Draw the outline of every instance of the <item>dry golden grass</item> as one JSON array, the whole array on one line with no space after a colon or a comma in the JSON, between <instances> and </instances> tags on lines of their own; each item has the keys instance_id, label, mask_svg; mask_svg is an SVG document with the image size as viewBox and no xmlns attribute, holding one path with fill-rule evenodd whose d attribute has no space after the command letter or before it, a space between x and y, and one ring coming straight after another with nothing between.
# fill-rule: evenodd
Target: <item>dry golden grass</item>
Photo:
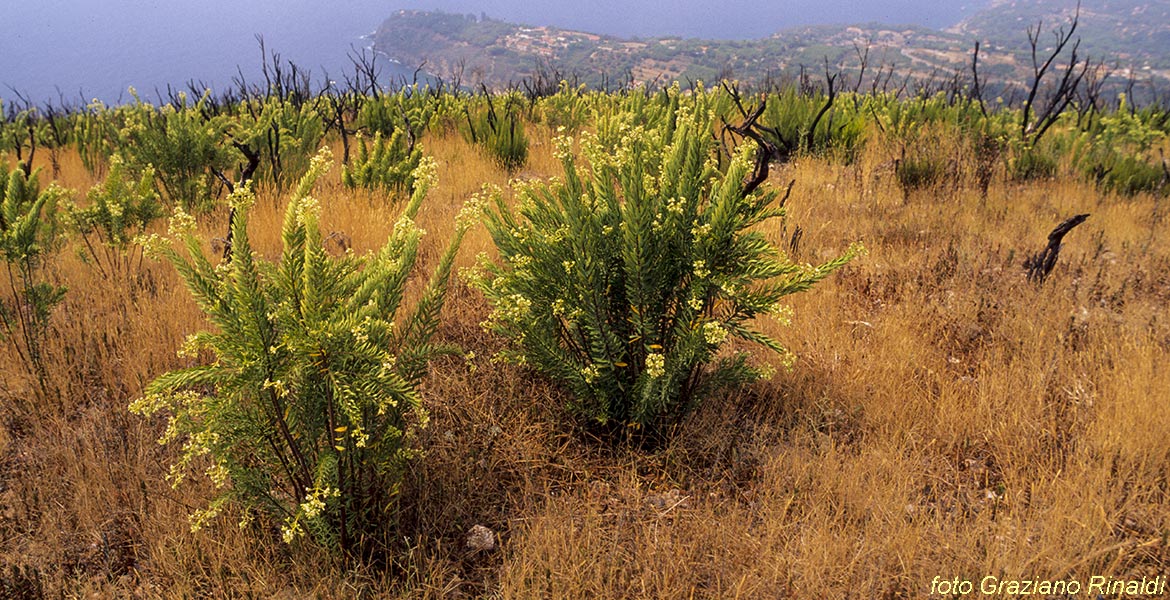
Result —
<instances>
[{"instance_id":1,"label":"dry golden grass","mask_svg":"<svg viewBox=\"0 0 1170 600\"><path fill-rule=\"evenodd\" d=\"M408 550L389 569L342 568L308 547L283 545L270 528L237 529L232 519L191 534L185 515L209 496L198 484L173 490L162 480L172 456L155 442L163 423L131 416L125 408L150 378L182 364L174 350L204 321L169 266L146 263L142 288L104 280L67 246L55 262L54 273L70 289L49 341L52 395L34 401L33 385L7 346L0 359L0 579L54 596L229 597L772 598L925 597L933 579L1131 577L1162 575L1170 563L1170 376L1170 252L1166 219L1153 219L1161 199L1107 197L1071 178L1021 185L996 181L983 200L972 183L903 195L892 175L893 145L876 139L853 166L809 158L777 170L774 184L795 180L786 229L768 232L786 248L797 225L803 232L793 256L815 263L862 239L871 253L793 301L797 317L790 329L761 324L800 355L795 371L707 402L657 451L609 447L578 432L560 407L563 393L523 369L489 362L501 342L478 329L488 310L481 295L458 283L449 299L440 336L477 353L474 373L462 359L436 360L422 391L433 420L420 441L428 452L409 472L399 517ZM433 264L461 204L485 182L505 186L509 178L456 135L427 138L441 175L419 218L428 235L423 257ZM359 252L381 245L397 211L383 196L347 193L335 169L319 189L325 230L343 232ZM1080 211L1093 216L1069 236L1056 271L1042 287L1025 283L1021 263L1058 221ZM257 248L276 255L282 200L265 191L251 222ZM548 131L534 128L530 164L518 177L556 175ZM475 553L464 547L464 534L479 523L501 536L498 551ZM65 154L60 181L81 190L93 183L74 156ZM458 264L492 248L487 232L476 228L467 237ZM225 214L200 220L206 239L223 234Z\"/></svg>"}]
</instances>

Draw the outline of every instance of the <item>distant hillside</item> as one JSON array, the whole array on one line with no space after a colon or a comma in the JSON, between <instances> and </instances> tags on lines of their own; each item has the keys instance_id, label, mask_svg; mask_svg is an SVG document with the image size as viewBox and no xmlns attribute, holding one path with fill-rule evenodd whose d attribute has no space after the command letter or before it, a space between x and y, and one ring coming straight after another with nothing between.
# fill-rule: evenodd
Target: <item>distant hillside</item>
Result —
<instances>
[{"instance_id":1,"label":"distant hillside","mask_svg":"<svg viewBox=\"0 0 1170 600\"><path fill-rule=\"evenodd\" d=\"M787 29L761 40L725 41L678 38L626 39L547 26L528 26L480 17L410 10L398 11L381 25L374 37L375 50L408 66L425 65L425 70L444 78L497 88L531 76L539 70L556 71L591 85L680 80L714 80L725 77L748 81L795 76L802 67L819 75L826 60L833 69L857 74L861 57L868 49L869 79L877 75L896 83L909 76L945 78L956 72L968 73L974 41L981 40L980 74L992 88L1000 88L1026 80L1029 70L1026 29L1043 19L1042 45L1053 39L1048 30L1070 22L1075 4L1050 0L999 1L944 32L923 27L864 24L853 26L818 26ZM1086 0L1077 34L1085 40L1080 51L1119 67L1115 81L1127 77L1132 66L1140 79L1170 80L1170 0L1139 2L1135 0Z\"/></svg>"},{"instance_id":2,"label":"distant hillside","mask_svg":"<svg viewBox=\"0 0 1170 600\"><path fill-rule=\"evenodd\" d=\"M1164 78L1170 70L1170 0L1087 0L1082 3L1077 34L1082 40L1081 50L1095 57L1118 62L1120 66L1145 71L1160 71ZM949 31L990 41L1005 50L1019 52L1026 49L1026 27L1042 18L1046 29L1070 22L1076 11L1076 3L1065 0L995 0L990 7L971 16ZM1042 41L1051 40L1043 36Z\"/></svg>"}]
</instances>

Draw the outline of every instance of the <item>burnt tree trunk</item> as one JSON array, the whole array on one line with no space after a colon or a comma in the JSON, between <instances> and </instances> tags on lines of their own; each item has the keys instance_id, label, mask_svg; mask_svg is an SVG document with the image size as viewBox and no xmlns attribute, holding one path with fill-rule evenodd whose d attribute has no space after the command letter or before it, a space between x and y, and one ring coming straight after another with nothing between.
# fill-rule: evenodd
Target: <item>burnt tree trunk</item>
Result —
<instances>
[{"instance_id":1,"label":"burnt tree trunk","mask_svg":"<svg viewBox=\"0 0 1170 600\"><path fill-rule=\"evenodd\" d=\"M230 196L238 187L246 185L251 181L260 161L260 152L234 140L232 143L245 157L248 163L241 168L238 181L234 185L221 171L213 170L214 175L226 186ZM231 260L233 234L236 211L236 206L232 206L229 213L227 232L224 241L223 261L227 262Z\"/></svg>"},{"instance_id":2,"label":"burnt tree trunk","mask_svg":"<svg viewBox=\"0 0 1170 600\"><path fill-rule=\"evenodd\" d=\"M1027 277L1030 282L1043 283L1054 267L1062 246L1061 242L1065 235L1074 228L1082 223L1088 218L1090 214L1080 214L1067 219L1058 225L1048 236L1048 243L1045 249L1031 256L1025 261L1024 265L1027 270Z\"/></svg>"}]
</instances>

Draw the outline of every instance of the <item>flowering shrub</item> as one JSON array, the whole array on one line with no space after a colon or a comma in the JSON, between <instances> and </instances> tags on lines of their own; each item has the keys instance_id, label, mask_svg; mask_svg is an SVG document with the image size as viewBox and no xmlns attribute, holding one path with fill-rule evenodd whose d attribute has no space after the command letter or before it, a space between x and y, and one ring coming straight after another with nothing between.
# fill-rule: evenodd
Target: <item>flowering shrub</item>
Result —
<instances>
[{"instance_id":1,"label":"flowering shrub","mask_svg":"<svg viewBox=\"0 0 1170 600\"><path fill-rule=\"evenodd\" d=\"M58 244L60 237L58 207L66 191L54 184L41 191L38 179L39 169L26 174L23 163L10 171L0 165L0 254L5 266L12 296L0 299L0 341L11 340L22 362L37 379L42 394L47 396L47 371L43 354L42 342L48 333L50 318L55 307L63 300L66 289L50 282L46 260Z\"/></svg>"},{"instance_id":2,"label":"flowering shrub","mask_svg":"<svg viewBox=\"0 0 1170 600\"><path fill-rule=\"evenodd\" d=\"M135 103L112 109L113 114L90 117L124 122L113 140L107 140L107 146L120 152L130 172L137 176L153 170L153 180L165 199L188 210L206 211L212 207L212 194L215 183L214 170L227 171L237 158L237 153L222 143L233 123L224 115L207 118L203 114L209 99L209 93L189 105L186 94L180 93L178 98L180 105L168 104L158 108L144 102L134 93Z\"/></svg>"},{"instance_id":3,"label":"flowering shrub","mask_svg":"<svg viewBox=\"0 0 1170 600\"><path fill-rule=\"evenodd\" d=\"M106 278L129 274L135 263L131 242L133 235L145 230L150 223L162 215L162 207L153 183L153 169L147 166L137 183L130 178L121 155L114 154L110 159L106 180L102 184L92 187L87 195L88 205L83 208L68 202L65 207L69 220L83 240L86 252L81 255Z\"/></svg>"},{"instance_id":4,"label":"flowering shrub","mask_svg":"<svg viewBox=\"0 0 1170 600\"><path fill-rule=\"evenodd\" d=\"M560 381L574 394L573 409L595 423L653 427L679 418L715 387L758 379L767 368L750 365L744 352L719 353L732 338L756 342L780 354L783 365L792 363L792 355L779 343L752 328L751 320L767 313L787 321L789 312L780 299L808 288L848 261L857 249L818 267L794 264L775 248L756 226L784 213L774 205L775 191L744 194L744 182L752 168L753 144L740 147L725 170L720 170L709 104L713 95L700 93L662 116L637 125L629 112L600 120L597 135L583 134L580 146L589 168L579 168L570 137L558 139L558 154L564 169L564 180L516 184L519 207L513 211L497 197L496 208L488 213L487 223L503 264L485 264L486 272L473 278L495 307L486 326L510 338L514 346L503 355Z\"/></svg>"},{"instance_id":5,"label":"flowering shrub","mask_svg":"<svg viewBox=\"0 0 1170 600\"><path fill-rule=\"evenodd\" d=\"M330 257L324 249L318 223L319 204L309 194L316 179L330 167L329 153L322 149L295 190L283 221L283 254L278 264L260 260L250 246L247 225L253 195L244 187L230 197L236 212L230 261L214 267L191 232L194 220L180 211L172 220L171 240L153 236L143 241L148 253L172 262L218 331L193 334L180 351L183 356L204 358L198 366L170 372L154 380L130 409L140 414L169 413L169 422L160 442L182 444L182 452L169 477L176 486L192 471L205 473L220 490L208 508L192 515L192 528L199 528L230 502L242 507L246 519L258 511L279 517L286 543L306 534L322 545L349 553L375 552L393 531L391 510L404 463L412 457L411 436L428 421L415 390L432 355L445 349L431 344L457 247L473 218L464 217L420 300L406 319L396 319L423 233L412 221L434 178L434 161L424 160L415 174L418 187L382 250L366 256Z\"/></svg>"}]
</instances>

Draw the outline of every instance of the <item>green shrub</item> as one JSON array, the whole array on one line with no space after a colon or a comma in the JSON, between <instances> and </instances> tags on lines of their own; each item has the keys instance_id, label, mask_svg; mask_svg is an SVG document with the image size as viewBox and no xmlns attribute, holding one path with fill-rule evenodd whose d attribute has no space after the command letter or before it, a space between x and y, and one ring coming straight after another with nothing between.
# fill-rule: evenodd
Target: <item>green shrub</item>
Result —
<instances>
[{"instance_id":1,"label":"green shrub","mask_svg":"<svg viewBox=\"0 0 1170 600\"><path fill-rule=\"evenodd\" d=\"M1131 155L1120 156L1112 155L1092 167L1098 183L1103 189L1130 196L1145 192L1157 193L1165 189L1169 183L1166 173L1161 165L1153 165L1139 157Z\"/></svg>"},{"instance_id":2,"label":"green shrub","mask_svg":"<svg viewBox=\"0 0 1170 600\"><path fill-rule=\"evenodd\" d=\"M37 135L40 124L36 108L18 105L6 107L0 98L0 155L6 158L9 151L13 154L16 162L28 165L33 164L38 141L42 136ZM7 159L4 164L8 164Z\"/></svg>"},{"instance_id":3,"label":"green shrub","mask_svg":"<svg viewBox=\"0 0 1170 600\"><path fill-rule=\"evenodd\" d=\"M40 189L36 170L27 176L19 162L12 172L0 167L0 252L4 260L12 296L0 304L0 337L13 341L23 363L38 380L42 393L46 393L46 371L42 346L54 307L64 298L66 288L49 283L45 259L57 247L60 231L57 215L60 199L65 195L64 190L54 185L44 190Z\"/></svg>"},{"instance_id":4,"label":"green shrub","mask_svg":"<svg viewBox=\"0 0 1170 600\"><path fill-rule=\"evenodd\" d=\"M520 168L526 163L528 154L528 143L523 123L519 115L513 115L489 128L484 144L490 155L503 167L509 171L514 171Z\"/></svg>"},{"instance_id":5,"label":"green shrub","mask_svg":"<svg viewBox=\"0 0 1170 600\"><path fill-rule=\"evenodd\" d=\"M215 268L192 233L193 220L181 212L171 221L178 240L144 239L149 252L173 263L217 331L190 336L181 353L204 358L198 366L170 372L154 380L130 410L147 416L163 410L171 415L161 442L182 444L182 452L170 475L176 486L187 473L204 471L219 489L209 507L192 515L192 527L197 529L231 503L242 507L245 519L258 512L281 519L286 543L306 534L315 542L348 555L378 552L394 540L394 501L405 463L414 455L413 435L427 420L415 389L434 353L447 350L431 343L457 247L471 220L464 215L427 288L409 316L395 323L423 233L412 221L432 181L435 163L426 160L415 175L419 185L383 249L364 257L327 255L318 224L318 203L308 195L315 180L330 167L328 153L322 150L298 185L287 208L282 235L284 251L279 264L258 259L248 240L248 211L254 196L244 187L231 196L236 212L230 261Z\"/></svg>"},{"instance_id":6,"label":"green shrub","mask_svg":"<svg viewBox=\"0 0 1170 600\"><path fill-rule=\"evenodd\" d=\"M590 107L592 100L592 95L587 92L584 85L574 88L569 85L567 81L562 80L559 84L557 93L537 100L538 109L536 112L551 129L564 128L571 132L581 129L587 122L592 114Z\"/></svg>"},{"instance_id":7,"label":"green shrub","mask_svg":"<svg viewBox=\"0 0 1170 600\"><path fill-rule=\"evenodd\" d=\"M88 193L88 205L83 208L67 203L66 211L72 224L84 242L85 250L84 258L96 267L103 277L115 277L130 274L136 255L140 264L141 255L130 242L134 237L145 230L149 224L162 215L162 207L154 187L153 168L147 167L137 182L130 180L123 159L117 154L111 157L106 179L101 185L95 186Z\"/></svg>"},{"instance_id":8,"label":"green shrub","mask_svg":"<svg viewBox=\"0 0 1170 600\"><path fill-rule=\"evenodd\" d=\"M1032 147L1018 150L1014 156L1009 162L1009 171L1012 178L1017 181L1029 181L1041 179L1049 179L1055 176L1059 165L1056 156L1041 147Z\"/></svg>"},{"instance_id":9,"label":"green shrub","mask_svg":"<svg viewBox=\"0 0 1170 600\"><path fill-rule=\"evenodd\" d=\"M380 133L387 137L400 130L408 128L415 140L420 139L428 127L435 112L436 103L450 98L450 93L437 100L432 97L420 85L416 84L393 93L366 98L358 111L355 125L376 134Z\"/></svg>"},{"instance_id":10,"label":"green shrub","mask_svg":"<svg viewBox=\"0 0 1170 600\"><path fill-rule=\"evenodd\" d=\"M852 160L863 143L866 128L865 121L866 115L857 110L858 103L854 97L837 97L818 122L817 117L830 99L825 93L804 94L793 87L788 87L778 93L768 97L762 121L767 127L764 131L766 137L786 155L805 153L820 155L835 153L847 161Z\"/></svg>"},{"instance_id":11,"label":"green shrub","mask_svg":"<svg viewBox=\"0 0 1170 600\"><path fill-rule=\"evenodd\" d=\"M317 103L298 104L274 95L248 100L248 110L241 113L240 117L231 120L232 128L218 143L228 147L228 140L245 145L257 152L260 157L259 166L254 175L258 181L271 182L277 189L285 190L298 181L308 168L309 164L325 135L325 123ZM211 117L211 123L218 121L221 117Z\"/></svg>"},{"instance_id":12,"label":"green shrub","mask_svg":"<svg viewBox=\"0 0 1170 600\"><path fill-rule=\"evenodd\" d=\"M214 174L216 170L226 172L237 160L238 152L223 145L232 122L226 115L204 117L209 94L189 105L185 94L179 93L178 98L181 105L170 104L157 108L136 98L136 104L115 109L126 121L112 147L122 154L127 166L138 176L153 168L156 183L163 196L170 202L190 210L205 211L211 208L214 189L217 184ZM97 118L113 118L108 114Z\"/></svg>"},{"instance_id":13,"label":"green shrub","mask_svg":"<svg viewBox=\"0 0 1170 600\"><path fill-rule=\"evenodd\" d=\"M515 97L509 96L504 98L503 115L497 113L491 98L485 98L487 104L486 108L472 113L469 106L467 114L467 131L469 139L474 143L481 146L499 165L509 171L514 171L520 168L526 163L528 155L528 142L518 101Z\"/></svg>"},{"instance_id":14,"label":"green shrub","mask_svg":"<svg viewBox=\"0 0 1170 600\"><path fill-rule=\"evenodd\" d=\"M108 160L117 149L119 144L119 128L123 125L124 117L129 108L111 109L97 99L74 116L71 137L74 141L83 166L92 174L97 174L108 165Z\"/></svg>"},{"instance_id":15,"label":"green shrub","mask_svg":"<svg viewBox=\"0 0 1170 600\"><path fill-rule=\"evenodd\" d=\"M951 163L944 157L940 157L936 152L912 150L897 161L895 169L895 175L900 185L905 192L932 187L936 185L952 172Z\"/></svg>"},{"instance_id":16,"label":"green shrub","mask_svg":"<svg viewBox=\"0 0 1170 600\"><path fill-rule=\"evenodd\" d=\"M406 129L399 129L387 138L379 131L370 144L363 137L359 137L360 146L358 154L349 165L343 166L342 181L349 188L360 187L371 190L381 190L392 192L410 191L414 185L412 174L421 161L423 154L420 146L408 144Z\"/></svg>"},{"instance_id":17,"label":"green shrub","mask_svg":"<svg viewBox=\"0 0 1170 600\"><path fill-rule=\"evenodd\" d=\"M680 417L717 387L756 380L763 370L748 364L746 352L719 353L733 337L755 342L780 354L787 365L793 356L777 342L752 328L752 319L770 313L787 319L782 297L806 289L849 260L857 249L819 267L794 264L766 239L758 225L783 214L772 191L744 194L743 180L750 174L754 144L739 149L725 172L720 172L707 94L684 101L676 116L651 129L631 125L632 116L621 124L599 123L599 129L624 131L615 146L598 142L599 137L585 133L581 145L589 167L581 170L571 153L571 139L560 138L557 151L564 168L563 182L518 184L519 207L515 212L498 199L486 222L504 263L485 266L488 272L474 279L494 306L487 326L508 337L514 346L503 357L528 365L568 387L574 397L571 409L601 426L628 425L651 431Z\"/></svg>"},{"instance_id":18,"label":"green shrub","mask_svg":"<svg viewBox=\"0 0 1170 600\"><path fill-rule=\"evenodd\" d=\"M1148 111L1131 112L1124 94L1120 94L1118 109L1102 115L1095 126L1077 139L1071 153L1083 173L1105 190L1127 195L1133 195L1144 192L1161 192L1170 186L1160 153L1155 153L1164 143L1167 134L1158 126L1156 114Z\"/></svg>"}]
</instances>

